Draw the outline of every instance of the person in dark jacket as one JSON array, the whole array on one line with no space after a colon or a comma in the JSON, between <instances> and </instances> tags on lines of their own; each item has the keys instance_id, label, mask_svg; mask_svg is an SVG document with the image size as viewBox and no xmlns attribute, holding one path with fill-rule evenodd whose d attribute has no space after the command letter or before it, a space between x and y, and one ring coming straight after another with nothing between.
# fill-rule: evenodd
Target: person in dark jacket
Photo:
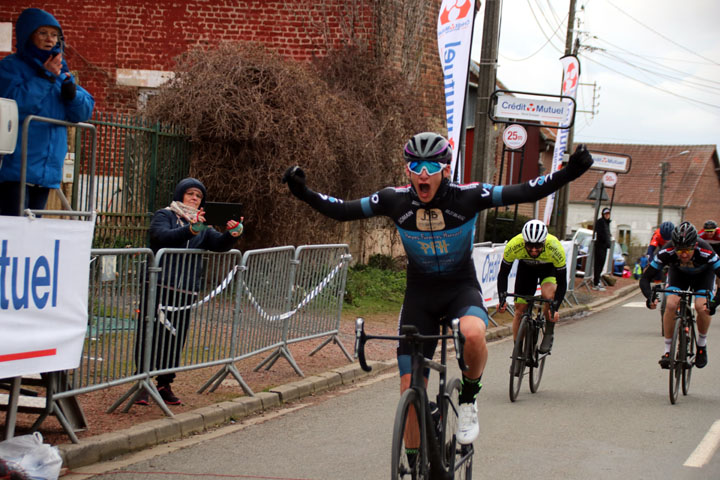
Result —
<instances>
[{"instance_id":1,"label":"person in dark jacket","mask_svg":"<svg viewBox=\"0 0 720 480\"><path fill-rule=\"evenodd\" d=\"M178 367L190 321L191 306L197 299L202 271L199 256L169 254L162 257L156 295L156 310L149 364L150 370ZM204 209L207 188L196 178L185 178L177 184L171 205L154 213L150 227L150 247L155 255L162 248L177 248L200 249L221 252L230 250L244 229L242 223L234 220L228 220L225 234L205 225ZM166 404L175 405L182 403L171 389L175 373L157 375L156 380L159 394ZM136 364L139 370L143 363L145 352L146 305L142 307L138 324L136 348ZM149 405L148 395L145 390L135 400L136 404Z\"/></svg>"},{"instance_id":2,"label":"person in dark jacket","mask_svg":"<svg viewBox=\"0 0 720 480\"><path fill-rule=\"evenodd\" d=\"M610 216L611 210L607 207L602 210L601 217L597 219L594 228L594 234L595 242L594 251L593 290L605 290L601 280L601 276L607 256L607 252L611 245L612 241L612 237L610 231Z\"/></svg>"},{"instance_id":3,"label":"person in dark jacket","mask_svg":"<svg viewBox=\"0 0 720 480\"><path fill-rule=\"evenodd\" d=\"M28 114L72 122L82 122L90 119L94 106L94 98L76 83L63 56L64 38L60 24L50 13L36 8L28 8L21 13L15 25L16 35L16 52L0 60L0 97L12 99L17 103L20 127ZM28 131L25 202L23 208L45 209L50 189L59 188L62 178L62 171L67 150L67 127L39 121L31 121ZM19 215L20 181L22 161L22 132L19 133L14 153L3 156L0 165L0 215Z\"/></svg>"}]
</instances>

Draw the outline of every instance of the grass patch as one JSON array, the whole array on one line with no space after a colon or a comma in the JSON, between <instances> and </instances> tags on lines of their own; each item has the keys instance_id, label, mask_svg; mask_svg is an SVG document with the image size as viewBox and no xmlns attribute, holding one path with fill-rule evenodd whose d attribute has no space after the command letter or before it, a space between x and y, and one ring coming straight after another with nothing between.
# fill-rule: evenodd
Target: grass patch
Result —
<instances>
[{"instance_id":1,"label":"grass patch","mask_svg":"<svg viewBox=\"0 0 720 480\"><path fill-rule=\"evenodd\" d=\"M343 309L347 314L367 314L391 312L398 312L403 302L406 280L406 271L400 270L388 269L365 265L356 265L348 270Z\"/></svg>"}]
</instances>

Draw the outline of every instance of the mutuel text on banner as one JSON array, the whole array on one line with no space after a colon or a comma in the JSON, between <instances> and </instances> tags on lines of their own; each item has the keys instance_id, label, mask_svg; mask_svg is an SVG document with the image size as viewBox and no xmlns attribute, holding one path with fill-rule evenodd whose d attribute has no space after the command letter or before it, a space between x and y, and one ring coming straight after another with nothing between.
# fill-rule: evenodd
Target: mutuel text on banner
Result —
<instances>
[{"instance_id":1,"label":"mutuel text on banner","mask_svg":"<svg viewBox=\"0 0 720 480\"><path fill-rule=\"evenodd\" d=\"M443 72L448 139L453 149L452 168L454 172L456 166L463 114L470 51L471 47L475 4L475 0L443 0L439 10L437 29L438 46Z\"/></svg>"},{"instance_id":2,"label":"mutuel text on banner","mask_svg":"<svg viewBox=\"0 0 720 480\"><path fill-rule=\"evenodd\" d=\"M0 378L36 373L76 368L79 363L88 320L88 288L90 253L94 226L93 222L20 217L0 216L0 339Z\"/></svg>"}]
</instances>

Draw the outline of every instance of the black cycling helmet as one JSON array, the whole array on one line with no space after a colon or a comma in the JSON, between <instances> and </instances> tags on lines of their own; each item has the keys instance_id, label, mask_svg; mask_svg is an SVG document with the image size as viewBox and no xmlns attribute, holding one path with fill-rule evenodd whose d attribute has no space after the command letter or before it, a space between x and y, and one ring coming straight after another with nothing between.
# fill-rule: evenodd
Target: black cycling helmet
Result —
<instances>
[{"instance_id":1,"label":"black cycling helmet","mask_svg":"<svg viewBox=\"0 0 720 480\"><path fill-rule=\"evenodd\" d=\"M704 223L703 228L705 230L713 230L717 229L717 224L715 221L711 220L708 220Z\"/></svg>"},{"instance_id":2,"label":"black cycling helmet","mask_svg":"<svg viewBox=\"0 0 720 480\"><path fill-rule=\"evenodd\" d=\"M665 240L667 241L671 239L672 233L675 227L673 223L669 221L666 221L661 224L659 228L661 237Z\"/></svg>"},{"instance_id":3,"label":"black cycling helmet","mask_svg":"<svg viewBox=\"0 0 720 480\"><path fill-rule=\"evenodd\" d=\"M675 247L693 247L696 245L698 236L696 228L689 222L682 222L672 231L672 240Z\"/></svg>"},{"instance_id":4,"label":"black cycling helmet","mask_svg":"<svg viewBox=\"0 0 720 480\"><path fill-rule=\"evenodd\" d=\"M403 155L406 162L419 161L426 161L444 163L450 163L452 156L452 149L448 141L442 136L436 133L430 132L422 132L413 136L405 145Z\"/></svg>"}]
</instances>

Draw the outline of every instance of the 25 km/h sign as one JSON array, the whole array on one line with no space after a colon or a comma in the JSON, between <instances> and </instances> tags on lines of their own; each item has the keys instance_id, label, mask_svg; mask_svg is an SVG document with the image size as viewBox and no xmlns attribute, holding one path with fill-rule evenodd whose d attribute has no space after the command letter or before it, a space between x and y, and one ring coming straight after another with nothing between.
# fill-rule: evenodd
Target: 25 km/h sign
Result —
<instances>
[{"instance_id":1,"label":"25 km/h sign","mask_svg":"<svg viewBox=\"0 0 720 480\"><path fill-rule=\"evenodd\" d=\"M525 144L527 140L528 135L526 130L523 126L516 124L512 124L505 129L503 133L503 141L507 148L512 150L516 150L522 148Z\"/></svg>"}]
</instances>

